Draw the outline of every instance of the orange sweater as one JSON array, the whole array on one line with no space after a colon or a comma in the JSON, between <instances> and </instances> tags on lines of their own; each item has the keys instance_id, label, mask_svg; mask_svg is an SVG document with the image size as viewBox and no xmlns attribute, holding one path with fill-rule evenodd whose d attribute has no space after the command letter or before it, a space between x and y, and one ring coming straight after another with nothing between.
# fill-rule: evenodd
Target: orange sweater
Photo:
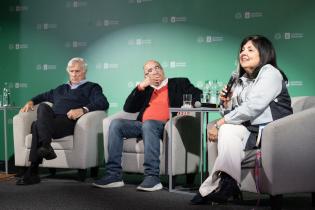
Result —
<instances>
[{"instance_id":1,"label":"orange sweater","mask_svg":"<svg viewBox=\"0 0 315 210\"><path fill-rule=\"evenodd\" d=\"M151 120L157 120L166 122L169 118L169 104L168 91L168 87L167 85L158 90L154 90L151 97L149 104L149 105L144 112L142 121Z\"/></svg>"}]
</instances>

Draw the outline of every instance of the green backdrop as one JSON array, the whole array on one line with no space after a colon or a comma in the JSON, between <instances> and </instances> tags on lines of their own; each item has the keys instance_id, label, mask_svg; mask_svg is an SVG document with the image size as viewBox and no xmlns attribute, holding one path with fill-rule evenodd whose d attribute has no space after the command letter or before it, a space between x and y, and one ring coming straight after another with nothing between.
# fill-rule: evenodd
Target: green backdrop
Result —
<instances>
[{"instance_id":1,"label":"green backdrop","mask_svg":"<svg viewBox=\"0 0 315 210\"><path fill-rule=\"evenodd\" d=\"M132 89L143 77L142 64L149 59L155 59L161 62L168 77L189 77L192 82L200 88L205 80L217 80L226 82L236 66L236 59L240 41L249 34L261 34L266 36L275 44L279 65L289 76L289 89L291 96L306 95L314 95L315 85L312 81L315 76L313 57L315 30L315 1L309 0L149 0L12 0L0 0L0 7L0 87L6 82L10 82L13 102L21 107L32 96L67 81L65 69L68 60L72 57L84 57L88 63L88 79L100 83L110 103L109 114L115 113L122 108L125 99ZM13 154L12 128L9 129L9 154ZM0 159L4 159L2 133L1 131L0 150ZM13 112L7 120L11 128ZM3 121L1 119L0 128L2 132Z\"/></svg>"}]
</instances>

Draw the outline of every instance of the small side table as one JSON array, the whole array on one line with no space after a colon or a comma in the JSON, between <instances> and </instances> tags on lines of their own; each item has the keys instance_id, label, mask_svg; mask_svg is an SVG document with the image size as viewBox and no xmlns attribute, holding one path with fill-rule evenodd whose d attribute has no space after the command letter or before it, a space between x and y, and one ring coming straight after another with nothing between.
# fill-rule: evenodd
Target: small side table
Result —
<instances>
[{"instance_id":1,"label":"small side table","mask_svg":"<svg viewBox=\"0 0 315 210\"><path fill-rule=\"evenodd\" d=\"M205 116L207 120L208 119L208 115L210 112L215 113L215 112L219 112L219 108L211 108L202 107L198 108L169 108L170 121L169 126L170 124L169 132L168 153L168 162L169 168L168 166L169 182L169 192L181 192L172 188L172 126L172 113L183 112L190 112L199 113L201 114L200 119L200 149L200 165L201 169L200 178L202 182L204 178L203 170L206 168L204 164L206 163L206 137L207 133L206 132L206 128L204 128L204 122ZM182 192L180 193L184 193L186 192Z\"/></svg>"},{"instance_id":2,"label":"small side table","mask_svg":"<svg viewBox=\"0 0 315 210\"><path fill-rule=\"evenodd\" d=\"M7 139L7 112L10 111L15 111L20 109L20 107L16 106L1 106L0 109L1 112L3 112L3 129L4 137L3 135L4 141L4 148L5 154L4 152L5 162L5 173L8 174L8 162Z\"/></svg>"}]
</instances>

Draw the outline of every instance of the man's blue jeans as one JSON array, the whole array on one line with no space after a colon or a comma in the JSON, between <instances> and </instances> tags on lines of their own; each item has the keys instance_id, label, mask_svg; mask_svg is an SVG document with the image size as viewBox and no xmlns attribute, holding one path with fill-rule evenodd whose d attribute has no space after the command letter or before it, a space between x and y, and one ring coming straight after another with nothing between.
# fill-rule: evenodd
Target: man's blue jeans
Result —
<instances>
[{"instance_id":1,"label":"man's blue jeans","mask_svg":"<svg viewBox=\"0 0 315 210\"><path fill-rule=\"evenodd\" d=\"M122 170L121 163L123 148L123 141L129 138L142 138L144 142L144 176L159 176L160 172L159 168L160 162L159 155L160 157L160 139L162 138L165 124L165 122L158 121L154 120L148 120L144 122L133 120L119 119L115 119L110 123L108 140L109 138L108 149L109 156L106 166L106 171L107 175L121 179L122 177Z\"/></svg>"}]
</instances>

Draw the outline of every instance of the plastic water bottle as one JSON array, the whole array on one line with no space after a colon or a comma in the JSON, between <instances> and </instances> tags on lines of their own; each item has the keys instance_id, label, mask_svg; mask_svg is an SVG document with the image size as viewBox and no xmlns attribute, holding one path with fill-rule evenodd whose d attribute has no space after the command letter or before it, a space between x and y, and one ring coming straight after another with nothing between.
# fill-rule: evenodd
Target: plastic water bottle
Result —
<instances>
[{"instance_id":1,"label":"plastic water bottle","mask_svg":"<svg viewBox=\"0 0 315 210\"><path fill-rule=\"evenodd\" d=\"M213 104L218 104L219 88L217 80L213 80L210 86L210 103Z\"/></svg>"},{"instance_id":2,"label":"plastic water bottle","mask_svg":"<svg viewBox=\"0 0 315 210\"><path fill-rule=\"evenodd\" d=\"M3 106L9 106L10 104L10 91L9 86L7 82L4 83L4 84L2 96L3 96L2 103Z\"/></svg>"},{"instance_id":3,"label":"plastic water bottle","mask_svg":"<svg viewBox=\"0 0 315 210\"><path fill-rule=\"evenodd\" d=\"M210 85L209 80L206 80L203 86L203 88L201 98L201 102L204 106L208 103L211 101L209 101L210 95Z\"/></svg>"}]
</instances>

